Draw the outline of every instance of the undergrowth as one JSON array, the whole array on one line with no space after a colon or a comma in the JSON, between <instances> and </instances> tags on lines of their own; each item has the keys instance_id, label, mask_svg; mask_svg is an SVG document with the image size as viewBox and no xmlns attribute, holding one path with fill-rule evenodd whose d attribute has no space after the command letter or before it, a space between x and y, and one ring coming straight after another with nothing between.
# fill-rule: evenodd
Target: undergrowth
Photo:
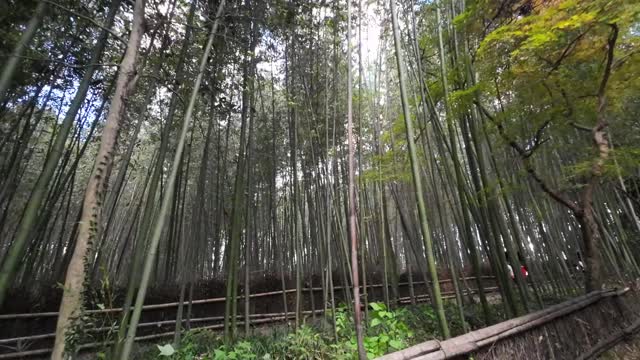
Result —
<instances>
[{"instance_id":1,"label":"undergrowth","mask_svg":"<svg viewBox=\"0 0 640 360\"><path fill-rule=\"evenodd\" d=\"M268 332L260 331L240 339L232 346L224 345L221 334L206 330L193 330L186 333L179 347L175 348L169 344L157 345L140 356L141 359L211 360L234 359L260 360L283 359L342 359L346 360L357 359L357 350L352 315L344 306L336 309L336 340L332 327L328 322L333 317L329 314L319 322L312 322L290 331L277 327L270 328ZM365 350L369 359L408 347L418 343L439 337L437 319L434 309L429 305L418 305L389 309L382 303L370 303L364 340ZM445 309L453 337L463 333L462 320L458 317L455 303L446 303ZM468 305L466 309L465 316L468 324L473 328L483 327L480 305ZM494 320L503 318L500 306L492 306Z\"/></svg>"}]
</instances>

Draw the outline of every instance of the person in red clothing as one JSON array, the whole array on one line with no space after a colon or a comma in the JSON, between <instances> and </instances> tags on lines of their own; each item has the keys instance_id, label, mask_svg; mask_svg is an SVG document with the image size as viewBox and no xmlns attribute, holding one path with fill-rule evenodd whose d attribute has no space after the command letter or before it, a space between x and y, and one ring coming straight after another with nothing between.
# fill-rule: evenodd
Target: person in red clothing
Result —
<instances>
[{"instance_id":1,"label":"person in red clothing","mask_svg":"<svg viewBox=\"0 0 640 360\"><path fill-rule=\"evenodd\" d=\"M518 258L521 264L520 269L523 278L526 280L529 275L528 269L527 268L522 259L521 255L518 252ZM507 264L509 276L510 276L512 280L515 280L515 274L511 265ZM509 262L509 258L508 253L505 252L508 263Z\"/></svg>"}]
</instances>

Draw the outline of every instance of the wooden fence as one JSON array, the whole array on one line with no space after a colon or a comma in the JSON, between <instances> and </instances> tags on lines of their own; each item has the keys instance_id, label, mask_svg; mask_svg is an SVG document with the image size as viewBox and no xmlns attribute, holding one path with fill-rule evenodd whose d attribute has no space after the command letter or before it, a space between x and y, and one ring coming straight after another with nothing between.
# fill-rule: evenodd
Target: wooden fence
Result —
<instances>
[{"instance_id":1,"label":"wooden fence","mask_svg":"<svg viewBox=\"0 0 640 360\"><path fill-rule=\"evenodd\" d=\"M411 360L480 359L592 359L632 334L640 331L640 306L634 293L629 294L629 288L621 290L605 290L593 292L521 317L516 318L443 341L431 340L379 358L379 360Z\"/></svg>"},{"instance_id":2,"label":"wooden fence","mask_svg":"<svg viewBox=\"0 0 640 360\"><path fill-rule=\"evenodd\" d=\"M58 312L39 312L37 313L7 314L0 315L0 327L10 327L20 323L47 324L47 326L41 326L38 331L28 332L28 335L0 338L0 359L5 359L45 357L52 352L50 346L55 336L53 331ZM158 321L144 321L139 324L137 342L154 341L164 338L170 338L175 334L172 330L175 326L175 314L178 302L144 305L143 310L143 321L145 313L159 313L163 315L171 314L172 318ZM250 314L250 325L257 326L286 321L295 317L295 312L268 312ZM222 329L224 316L202 316L189 319L183 319L183 326L188 321L192 329L198 328L216 330ZM200 313L212 310L206 306L224 305L225 297L192 300L194 308L201 306ZM87 314L94 316L117 316L122 312L122 308L88 310ZM105 337L101 333L117 330L117 326L100 326L84 330L96 338ZM283 290L248 295L252 299L264 299L270 297L280 300L283 296ZM110 345L110 341L84 343L79 346L79 350L86 351ZM485 292L492 293L498 290L495 286L495 278L491 276L483 276L482 280L485 285ZM414 300L418 302L429 301L428 294L416 292ZM322 309L312 309L303 312L303 316L312 316L323 313ZM318 287L302 289L304 294L320 292L324 289ZM399 304L406 304L411 303L411 297L403 296L398 299ZM237 326L244 326L244 315L237 315ZM383 288L381 284L366 285L370 292L374 289ZM446 291L442 293L444 298L455 298L455 293ZM424 282L414 280L413 285L417 287L424 287ZM295 293L296 289L286 289L284 293L290 295ZM441 285L449 283L451 279L440 280ZM336 285L335 290L344 291L344 287ZM397 284L402 287L407 287L407 282ZM475 277L467 277L466 281L475 280ZM242 300L245 296L238 296L238 301ZM476 289L468 289L474 294ZM323 304L316 304L317 308ZM42 332L43 328L49 332ZM188 302L183 303L187 306Z\"/></svg>"}]
</instances>

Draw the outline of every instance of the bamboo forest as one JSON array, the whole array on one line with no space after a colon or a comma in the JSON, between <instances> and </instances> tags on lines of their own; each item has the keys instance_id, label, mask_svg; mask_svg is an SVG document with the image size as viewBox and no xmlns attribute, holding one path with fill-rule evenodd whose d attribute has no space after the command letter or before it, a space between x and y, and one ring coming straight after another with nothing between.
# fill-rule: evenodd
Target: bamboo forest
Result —
<instances>
[{"instance_id":1,"label":"bamboo forest","mask_svg":"<svg viewBox=\"0 0 640 360\"><path fill-rule=\"evenodd\" d=\"M640 3L636 0L0 0L0 359L477 359L640 359Z\"/></svg>"}]
</instances>

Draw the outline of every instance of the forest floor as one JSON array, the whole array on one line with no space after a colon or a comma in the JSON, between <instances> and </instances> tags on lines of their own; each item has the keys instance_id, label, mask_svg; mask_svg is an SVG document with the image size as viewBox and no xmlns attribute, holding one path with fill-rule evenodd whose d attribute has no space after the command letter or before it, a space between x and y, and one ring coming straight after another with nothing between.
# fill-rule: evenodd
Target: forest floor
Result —
<instances>
[{"instance_id":1,"label":"forest floor","mask_svg":"<svg viewBox=\"0 0 640 360\"><path fill-rule=\"evenodd\" d=\"M638 334L629 339L618 344L600 356L599 359L604 360L621 360L640 359L640 334Z\"/></svg>"}]
</instances>

